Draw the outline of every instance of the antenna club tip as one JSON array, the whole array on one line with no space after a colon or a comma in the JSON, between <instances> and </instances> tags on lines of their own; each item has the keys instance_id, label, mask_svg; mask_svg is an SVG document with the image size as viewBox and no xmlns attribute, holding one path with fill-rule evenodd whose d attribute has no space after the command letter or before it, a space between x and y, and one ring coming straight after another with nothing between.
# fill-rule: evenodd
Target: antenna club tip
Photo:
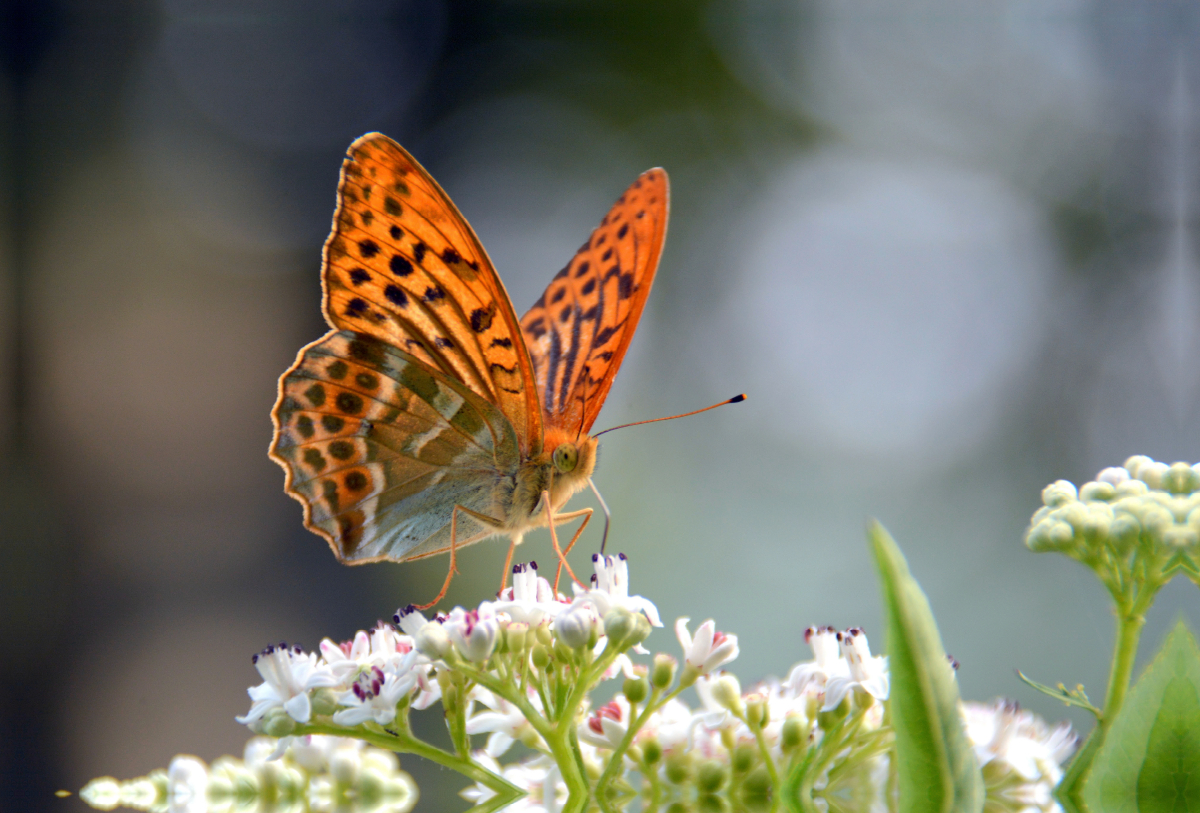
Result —
<instances>
[{"instance_id":1,"label":"antenna club tip","mask_svg":"<svg viewBox=\"0 0 1200 813\"><path fill-rule=\"evenodd\" d=\"M741 393L729 399L728 403L732 404L741 402L746 400L747 397L745 393Z\"/></svg>"}]
</instances>

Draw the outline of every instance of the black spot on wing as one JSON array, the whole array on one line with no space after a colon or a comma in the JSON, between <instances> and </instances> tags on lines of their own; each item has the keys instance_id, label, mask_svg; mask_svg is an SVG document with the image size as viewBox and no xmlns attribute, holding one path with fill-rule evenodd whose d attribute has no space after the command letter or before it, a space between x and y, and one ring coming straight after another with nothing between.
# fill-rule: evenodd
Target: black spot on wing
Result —
<instances>
[{"instance_id":1,"label":"black spot on wing","mask_svg":"<svg viewBox=\"0 0 1200 813\"><path fill-rule=\"evenodd\" d=\"M509 338L494 338L489 346L494 347L512 348L512 340Z\"/></svg>"},{"instance_id":2,"label":"black spot on wing","mask_svg":"<svg viewBox=\"0 0 1200 813\"><path fill-rule=\"evenodd\" d=\"M455 347L453 341L448 338L438 336L434 340L435 347L447 349Z\"/></svg>"},{"instance_id":3,"label":"black spot on wing","mask_svg":"<svg viewBox=\"0 0 1200 813\"><path fill-rule=\"evenodd\" d=\"M389 230L390 237L394 240L398 240L402 237L403 231L399 226L393 224Z\"/></svg>"},{"instance_id":4,"label":"black spot on wing","mask_svg":"<svg viewBox=\"0 0 1200 813\"><path fill-rule=\"evenodd\" d=\"M319 408L324 405L326 398L326 392L323 385L318 383L312 385L304 391L304 395L313 407Z\"/></svg>"},{"instance_id":5,"label":"black spot on wing","mask_svg":"<svg viewBox=\"0 0 1200 813\"><path fill-rule=\"evenodd\" d=\"M319 472L326 466L327 462L322 454L317 449L309 449L305 451L303 458L305 463L314 471Z\"/></svg>"},{"instance_id":6,"label":"black spot on wing","mask_svg":"<svg viewBox=\"0 0 1200 813\"><path fill-rule=\"evenodd\" d=\"M358 298L352 298L347 304L346 315L351 316L362 316L369 307L365 300Z\"/></svg>"},{"instance_id":7,"label":"black spot on wing","mask_svg":"<svg viewBox=\"0 0 1200 813\"><path fill-rule=\"evenodd\" d=\"M374 219L374 213L369 210L364 210L366 211L361 212L360 217L363 225L369 227Z\"/></svg>"},{"instance_id":8,"label":"black spot on wing","mask_svg":"<svg viewBox=\"0 0 1200 813\"><path fill-rule=\"evenodd\" d=\"M617 234L617 239L624 239L627 233L629 227L627 223L622 225Z\"/></svg>"},{"instance_id":9,"label":"black spot on wing","mask_svg":"<svg viewBox=\"0 0 1200 813\"><path fill-rule=\"evenodd\" d=\"M329 454L337 460L342 461L350 460L355 454L355 449L352 442L344 440L338 440L330 443L327 448Z\"/></svg>"},{"instance_id":10,"label":"black spot on wing","mask_svg":"<svg viewBox=\"0 0 1200 813\"><path fill-rule=\"evenodd\" d=\"M413 271L412 263L405 257L399 254L394 254L389 262L389 267L392 273L401 278L409 276Z\"/></svg>"},{"instance_id":11,"label":"black spot on wing","mask_svg":"<svg viewBox=\"0 0 1200 813\"><path fill-rule=\"evenodd\" d=\"M374 257L379 251L379 245L372 240L368 239L359 242L358 246L361 256L368 259Z\"/></svg>"},{"instance_id":12,"label":"black spot on wing","mask_svg":"<svg viewBox=\"0 0 1200 813\"><path fill-rule=\"evenodd\" d=\"M384 293L386 298L398 307L403 308L407 306L408 302L408 298L405 292L399 287L393 284L389 284L385 289Z\"/></svg>"},{"instance_id":13,"label":"black spot on wing","mask_svg":"<svg viewBox=\"0 0 1200 813\"><path fill-rule=\"evenodd\" d=\"M384 209L387 214L393 216L400 216L402 211L400 203L393 198L389 196L384 199Z\"/></svg>"},{"instance_id":14,"label":"black spot on wing","mask_svg":"<svg viewBox=\"0 0 1200 813\"><path fill-rule=\"evenodd\" d=\"M619 276L618 293L619 300L626 300L632 295L635 289L634 286L632 273L626 273Z\"/></svg>"},{"instance_id":15,"label":"black spot on wing","mask_svg":"<svg viewBox=\"0 0 1200 813\"><path fill-rule=\"evenodd\" d=\"M311 417L307 415L298 415L295 424L295 428L303 438L308 439L312 438L315 433L315 428Z\"/></svg>"},{"instance_id":16,"label":"black spot on wing","mask_svg":"<svg viewBox=\"0 0 1200 813\"><path fill-rule=\"evenodd\" d=\"M445 299L445 292L440 286L434 285L427 288L423 296L425 301L431 303L437 302Z\"/></svg>"},{"instance_id":17,"label":"black spot on wing","mask_svg":"<svg viewBox=\"0 0 1200 813\"><path fill-rule=\"evenodd\" d=\"M596 280L593 278L587 281L581 288L581 293L586 296L591 294L595 290L596 284Z\"/></svg>"},{"instance_id":18,"label":"black spot on wing","mask_svg":"<svg viewBox=\"0 0 1200 813\"><path fill-rule=\"evenodd\" d=\"M346 392L342 392L337 395L335 401L336 407L342 412L348 414L357 414L363 410L364 402L362 398L354 393Z\"/></svg>"},{"instance_id":19,"label":"black spot on wing","mask_svg":"<svg viewBox=\"0 0 1200 813\"><path fill-rule=\"evenodd\" d=\"M414 261L419 264L422 263L426 252L427 252L428 248L422 241L416 241L412 248L412 254Z\"/></svg>"},{"instance_id":20,"label":"black spot on wing","mask_svg":"<svg viewBox=\"0 0 1200 813\"><path fill-rule=\"evenodd\" d=\"M556 304L564 298L566 294L566 286L559 288L554 294L551 298L551 304Z\"/></svg>"},{"instance_id":21,"label":"black spot on wing","mask_svg":"<svg viewBox=\"0 0 1200 813\"><path fill-rule=\"evenodd\" d=\"M327 414L322 416L321 421L323 428L330 433L336 433L341 431L345 424L344 418Z\"/></svg>"},{"instance_id":22,"label":"black spot on wing","mask_svg":"<svg viewBox=\"0 0 1200 813\"><path fill-rule=\"evenodd\" d=\"M546 334L547 331L544 319L539 317L529 323L526 329L535 339L539 339ZM504 339L505 342L510 342L510 339Z\"/></svg>"},{"instance_id":23,"label":"black spot on wing","mask_svg":"<svg viewBox=\"0 0 1200 813\"><path fill-rule=\"evenodd\" d=\"M586 261L581 262L575 273L576 278L580 277L586 274L590 267L590 262Z\"/></svg>"},{"instance_id":24,"label":"black spot on wing","mask_svg":"<svg viewBox=\"0 0 1200 813\"><path fill-rule=\"evenodd\" d=\"M566 322L569 318L572 312L572 306L568 305L562 309L559 315L559 322Z\"/></svg>"},{"instance_id":25,"label":"black spot on wing","mask_svg":"<svg viewBox=\"0 0 1200 813\"><path fill-rule=\"evenodd\" d=\"M357 286L369 281L371 278L368 272L360 267L351 270L348 275L351 282Z\"/></svg>"},{"instance_id":26,"label":"black spot on wing","mask_svg":"<svg viewBox=\"0 0 1200 813\"><path fill-rule=\"evenodd\" d=\"M335 360L326 367L327 374L334 380L340 380L345 377L349 369L347 364L341 360Z\"/></svg>"},{"instance_id":27,"label":"black spot on wing","mask_svg":"<svg viewBox=\"0 0 1200 813\"><path fill-rule=\"evenodd\" d=\"M494 306L487 308L478 308L473 310L470 315L470 323L474 332L481 333L489 329L493 321L494 313Z\"/></svg>"}]
</instances>

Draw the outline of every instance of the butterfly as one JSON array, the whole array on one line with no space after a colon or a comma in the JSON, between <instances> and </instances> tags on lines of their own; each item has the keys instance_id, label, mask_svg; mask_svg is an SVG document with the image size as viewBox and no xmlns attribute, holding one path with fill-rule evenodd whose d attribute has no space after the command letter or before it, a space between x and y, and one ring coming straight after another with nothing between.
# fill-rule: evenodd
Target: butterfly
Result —
<instances>
[{"instance_id":1,"label":"butterfly","mask_svg":"<svg viewBox=\"0 0 1200 813\"><path fill-rule=\"evenodd\" d=\"M429 173L394 140L373 132L351 143L342 168L333 226L322 256L323 313L332 330L305 347L279 381L270 456L285 469L287 493L303 504L305 526L325 539L341 562L405 561L451 552L451 567L437 602L449 586L456 549L497 535L510 538L506 575L516 546L531 529L583 517L577 540L593 510L559 513L570 497L588 485L596 463L597 440L588 434L604 402L632 338L654 279L666 233L669 197L667 174L653 168L636 179L520 321L497 273L473 229Z\"/></svg>"}]
</instances>

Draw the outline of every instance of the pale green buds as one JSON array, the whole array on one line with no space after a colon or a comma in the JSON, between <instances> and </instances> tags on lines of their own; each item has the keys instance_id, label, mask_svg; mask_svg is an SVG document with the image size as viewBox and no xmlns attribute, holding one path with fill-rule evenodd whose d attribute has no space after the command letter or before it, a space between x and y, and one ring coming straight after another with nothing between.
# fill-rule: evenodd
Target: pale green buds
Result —
<instances>
[{"instance_id":1,"label":"pale green buds","mask_svg":"<svg viewBox=\"0 0 1200 813\"><path fill-rule=\"evenodd\" d=\"M767 723L769 719L769 713L766 696L756 693L745 697L745 719L751 730L761 730Z\"/></svg>"},{"instance_id":2,"label":"pale green buds","mask_svg":"<svg viewBox=\"0 0 1200 813\"><path fill-rule=\"evenodd\" d=\"M295 729L296 723L282 707L274 707L267 712L262 721L262 731L269 736L278 738L290 735Z\"/></svg>"},{"instance_id":3,"label":"pale green buds","mask_svg":"<svg viewBox=\"0 0 1200 813\"><path fill-rule=\"evenodd\" d=\"M629 678L625 680L621 691L630 703L641 703L647 696L649 692L649 687L648 682L644 676Z\"/></svg>"},{"instance_id":4,"label":"pale green buds","mask_svg":"<svg viewBox=\"0 0 1200 813\"><path fill-rule=\"evenodd\" d=\"M675 658L664 653L657 653L654 657L650 675L650 683L655 689L663 690L669 687L673 681L678 663Z\"/></svg>"},{"instance_id":5,"label":"pale green buds","mask_svg":"<svg viewBox=\"0 0 1200 813\"><path fill-rule=\"evenodd\" d=\"M746 709L742 699L740 685L736 677L730 674L723 674L714 681L711 688L711 695L714 701L730 711L736 716L740 718L744 717Z\"/></svg>"},{"instance_id":6,"label":"pale green buds","mask_svg":"<svg viewBox=\"0 0 1200 813\"><path fill-rule=\"evenodd\" d=\"M604 630L611 646L615 647L616 651L624 651L642 642L650 633L652 628L649 622L642 613L632 611L623 607L617 606L610 610L604 617Z\"/></svg>"},{"instance_id":7,"label":"pale green buds","mask_svg":"<svg viewBox=\"0 0 1200 813\"><path fill-rule=\"evenodd\" d=\"M313 714L321 716L329 716L335 713L340 707L337 701L337 696L335 692L328 688L320 688L312 692L310 699Z\"/></svg>"},{"instance_id":8,"label":"pale green buds","mask_svg":"<svg viewBox=\"0 0 1200 813\"><path fill-rule=\"evenodd\" d=\"M1107 468L1077 490L1070 482L1058 481L1043 490L1044 507L1035 512L1026 535L1026 546L1035 551L1061 551L1100 572L1109 584L1129 584L1131 579L1148 586L1164 583L1178 567L1194 575L1200 564L1200 464L1193 466L1185 463L1165 464L1140 455L1128 459L1122 467Z\"/></svg>"},{"instance_id":9,"label":"pale green buds","mask_svg":"<svg viewBox=\"0 0 1200 813\"><path fill-rule=\"evenodd\" d=\"M798 716L789 716L785 720L781 730L781 747L784 753L789 753L804 745L807 738L807 726L804 720Z\"/></svg>"},{"instance_id":10,"label":"pale green buds","mask_svg":"<svg viewBox=\"0 0 1200 813\"><path fill-rule=\"evenodd\" d=\"M704 793L715 793L724 785L727 778L727 772L724 765L716 760L707 760L699 766L696 776L696 783L699 790Z\"/></svg>"},{"instance_id":11,"label":"pale green buds","mask_svg":"<svg viewBox=\"0 0 1200 813\"><path fill-rule=\"evenodd\" d=\"M435 622L430 622L421 627L414 637L414 645L418 652L433 660L444 659L453 652L453 646L442 624Z\"/></svg>"}]
</instances>

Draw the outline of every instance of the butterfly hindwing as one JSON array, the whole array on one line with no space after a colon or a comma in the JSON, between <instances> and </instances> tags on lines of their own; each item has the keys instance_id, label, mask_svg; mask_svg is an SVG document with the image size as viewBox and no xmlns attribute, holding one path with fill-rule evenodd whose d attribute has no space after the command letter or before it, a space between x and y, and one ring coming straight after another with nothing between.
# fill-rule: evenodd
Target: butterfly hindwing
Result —
<instances>
[{"instance_id":1,"label":"butterfly hindwing","mask_svg":"<svg viewBox=\"0 0 1200 813\"><path fill-rule=\"evenodd\" d=\"M341 560L353 563L416 558L449 546L451 510L457 504L487 515L495 511L496 487L510 479L520 465L519 443L512 425L497 408L460 383L406 353L366 335L343 331L330 333L301 351L295 365L281 379L279 400L273 414L277 428L271 455L287 470L287 490L305 505L307 526L325 537ZM467 544L488 530L460 512L457 531L458 545Z\"/></svg>"},{"instance_id":2,"label":"butterfly hindwing","mask_svg":"<svg viewBox=\"0 0 1200 813\"><path fill-rule=\"evenodd\" d=\"M525 455L540 453L542 436L541 415L529 360L509 297L473 230L436 182L404 149L387 137L373 132L354 141L343 165L333 229L325 247L323 276L325 317L334 328L371 335L407 353L495 404L513 425Z\"/></svg>"},{"instance_id":3,"label":"butterfly hindwing","mask_svg":"<svg viewBox=\"0 0 1200 813\"><path fill-rule=\"evenodd\" d=\"M659 168L644 172L621 196L568 265L552 281L541 298L522 318L522 327L534 370L545 426L587 433L597 417L634 333L654 278L665 237L669 203L667 174Z\"/></svg>"}]
</instances>

